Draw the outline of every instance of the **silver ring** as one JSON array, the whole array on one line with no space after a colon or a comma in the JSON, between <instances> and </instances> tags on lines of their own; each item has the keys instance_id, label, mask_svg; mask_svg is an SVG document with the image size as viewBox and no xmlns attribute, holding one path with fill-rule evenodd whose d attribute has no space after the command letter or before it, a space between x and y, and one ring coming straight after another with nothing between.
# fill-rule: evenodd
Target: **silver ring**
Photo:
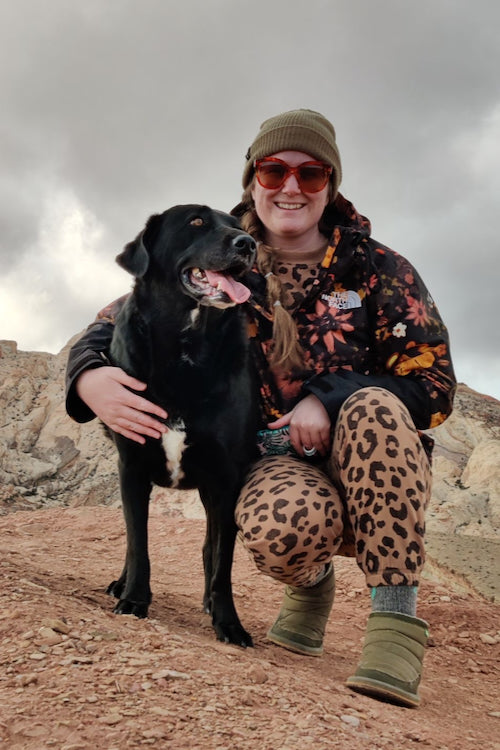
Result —
<instances>
[{"instance_id":1,"label":"silver ring","mask_svg":"<svg viewBox=\"0 0 500 750\"><path fill-rule=\"evenodd\" d=\"M305 456L310 457L314 456L317 452L317 450L315 447L307 448L304 445L303 447L303 452Z\"/></svg>"}]
</instances>

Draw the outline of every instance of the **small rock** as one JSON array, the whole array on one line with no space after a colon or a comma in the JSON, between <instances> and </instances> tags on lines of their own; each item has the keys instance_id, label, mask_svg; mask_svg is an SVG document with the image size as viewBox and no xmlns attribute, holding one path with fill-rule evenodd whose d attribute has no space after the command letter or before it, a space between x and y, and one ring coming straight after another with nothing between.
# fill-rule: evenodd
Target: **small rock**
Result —
<instances>
[{"instance_id":1,"label":"small rock","mask_svg":"<svg viewBox=\"0 0 500 750\"><path fill-rule=\"evenodd\" d=\"M98 720L102 723L110 726L115 725L121 722L122 718L121 714L117 713L111 713L106 716L100 717Z\"/></svg>"},{"instance_id":2,"label":"small rock","mask_svg":"<svg viewBox=\"0 0 500 750\"><path fill-rule=\"evenodd\" d=\"M36 739L42 737L46 736L46 727L40 724L38 724L27 728L23 728L23 734L30 738Z\"/></svg>"},{"instance_id":3,"label":"small rock","mask_svg":"<svg viewBox=\"0 0 500 750\"><path fill-rule=\"evenodd\" d=\"M152 706L149 710L149 712L159 716L166 717L172 716L173 712L167 709L159 707L160 706Z\"/></svg>"},{"instance_id":4,"label":"small rock","mask_svg":"<svg viewBox=\"0 0 500 750\"><path fill-rule=\"evenodd\" d=\"M345 714L340 716L340 720L344 723L354 727L359 727L361 722L359 718L348 714Z\"/></svg>"},{"instance_id":5,"label":"small rock","mask_svg":"<svg viewBox=\"0 0 500 750\"><path fill-rule=\"evenodd\" d=\"M25 687L32 684L36 684L38 681L38 676L33 673L28 673L26 674L18 675L15 680L15 681L18 686Z\"/></svg>"},{"instance_id":6,"label":"small rock","mask_svg":"<svg viewBox=\"0 0 500 750\"><path fill-rule=\"evenodd\" d=\"M90 656L86 657L82 656L70 656L69 659L69 663L82 664L91 664L95 663L96 659Z\"/></svg>"},{"instance_id":7,"label":"small rock","mask_svg":"<svg viewBox=\"0 0 500 750\"><path fill-rule=\"evenodd\" d=\"M29 658L32 660L36 661L40 661L46 658L46 654L45 654L41 652L35 652L31 654L30 653Z\"/></svg>"},{"instance_id":8,"label":"small rock","mask_svg":"<svg viewBox=\"0 0 500 750\"><path fill-rule=\"evenodd\" d=\"M481 633L479 636L480 640L484 643L488 645L495 645L498 641L496 637L490 635L485 633Z\"/></svg>"},{"instance_id":9,"label":"small rock","mask_svg":"<svg viewBox=\"0 0 500 750\"><path fill-rule=\"evenodd\" d=\"M55 618L47 618L42 621L42 626L50 628L55 631L62 634L68 634L70 631L70 627L63 620Z\"/></svg>"},{"instance_id":10,"label":"small rock","mask_svg":"<svg viewBox=\"0 0 500 750\"><path fill-rule=\"evenodd\" d=\"M46 626L42 626L39 630L39 634L42 640L42 643L50 646L59 644L62 640L62 636L53 629Z\"/></svg>"},{"instance_id":11,"label":"small rock","mask_svg":"<svg viewBox=\"0 0 500 750\"><path fill-rule=\"evenodd\" d=\"M118 640L118 636L114 632L108 631L101 631L97 630L92 632L88 634L94 639L100 641L113 641Z\"/></svg>"},{"instance_id":12,"label":"small rock","mask_svg":"<svg viewBox=\"0 0 500 750\"><path fill-rule=\"evenodd\" d=\"M423 738L422 735L416 732L408 732L403 735L403 736L413 742L417 742L418 743L422 742Z\"/></svg>"},{"instance_id":13,"label":"small rock","mask_svg":"<svg viewBox=\"0 0 500 750\"><path fill-rule=\"evenodd\" d=\"M170 669L164 669L156 672L151 675L151 678L154 680L167 679L165 680L185 679L183 680L190 679L189 675L185 673Z\"/></svg>"},{"instance_id":14,"label":"small rock","mask_svg":"<svg viewBox=\"0 0 500 750\"><path fill-rule=\"evenodd\" d=\"M146 739L162 739L165 737L165 733L160 729L152 729L150 730L145 730L142 732L142 736Z\"/></svg>"},{"instance_id":15,"label":"small rock","mask_svg":"<svg viewBox=\"0 0 500 750\"><path fill-rule=\"evenodd\" d=\"M262 666L257 664L253 664L248 670L247 674L252 682L256 684L262 684L268 681L268 674Z\"/></svg>"}]
</instances>

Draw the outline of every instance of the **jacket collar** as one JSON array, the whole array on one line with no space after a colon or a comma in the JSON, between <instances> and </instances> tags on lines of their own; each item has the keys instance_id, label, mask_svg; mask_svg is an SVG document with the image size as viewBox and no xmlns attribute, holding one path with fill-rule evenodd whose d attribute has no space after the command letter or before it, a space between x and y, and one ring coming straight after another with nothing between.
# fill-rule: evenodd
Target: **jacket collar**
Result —
<instances>
[{"instance_id":1,"label":"jacket collar","mask_svg":"<svg viewBox=\"0 0 500 750\"><path fill-rule=\"evenodd\" d=\"M359 213L351 202L338 193L334 202L328 206L322 220L330 235L329 243L322 262L321 261L322 271L320 278L332 274L341 279L346 273L357 261L357 249L361 242L369 238L371 233L371 224L369 219ZM252 292L250 303L268 317L273 317L270 313L266 311L266 284L265 280L255 267L244 277L244 282Z\"/></svg>"}]
</instances>

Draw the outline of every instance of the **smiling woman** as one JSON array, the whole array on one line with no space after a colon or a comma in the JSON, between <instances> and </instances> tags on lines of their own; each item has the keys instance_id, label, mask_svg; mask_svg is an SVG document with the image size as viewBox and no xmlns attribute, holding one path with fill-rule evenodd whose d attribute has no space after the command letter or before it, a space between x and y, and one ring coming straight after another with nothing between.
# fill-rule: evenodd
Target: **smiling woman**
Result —
<instances>
[{"instance_id":1,"label":"smiling woman","mask_svg":"<svg viewBox=\"0 0 500 750\"><path fill-rule=\"evenodd\" d=\"M248 300L245 304L252 356L260 398L260 421L255 443L262 456L252 467L239 496L234 514L242 540L260 571L286 584L282 608L266 636L274 643L304 655L319 656L335 593L333 561L337 553L355 556L371 592L372 609L360 664L347 683L350 688L408 706L416 706L428 625L416 616L417 589L425 557L425 511L430 495L430 440L422 431L441 423L451 411L455 384L446 328L424 283L409 261L372 238L370 223L339 193L342 171L334 127L322 114L301 108L266 119L247 152L241 203L233 210L243 229L257 241L257 264L240 279L251 293L248 297L231 279L233 269L226 265L214 273L199 263L186 265L187 283L201 304L221 294L226 302ZM105 365L115 321L108 313L74 346L68 364L68 411L82 420L97 416L127 421L127 437L138 442L160 436L163 426L155 417L159 405L149 402L130 409L130 391L123 387L125 372Z\"/></svg>"}]
</instances>

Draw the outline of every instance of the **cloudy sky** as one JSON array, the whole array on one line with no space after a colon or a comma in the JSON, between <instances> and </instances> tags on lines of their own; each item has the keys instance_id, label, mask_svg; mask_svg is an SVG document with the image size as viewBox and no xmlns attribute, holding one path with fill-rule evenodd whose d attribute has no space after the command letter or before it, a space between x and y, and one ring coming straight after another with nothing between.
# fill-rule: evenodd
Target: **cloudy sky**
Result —
<instances>
[{"instance_id":1,"label":"cloudy sky","mask_svg":"<svg viewBox=\"0 0 500 750\"><path fill-rule=\"evenodd\" d=\"M238 202L244 155L262 120L289 108L306 107L322 111L335 125L345 173L341 190L372 222L374 237L408 257L424 278L450 330L457 379L500 399L500 320L497 301L500 243L497 231L500 191L500 2L494 0L276 0L3 0L0 7L0 339L16 339L20 349L57 352L92 320L101 307L130 288L131 278L114 263L115 254L142 228L148 215L178 203L202 202L227 211Z\"/></svg>"}]
</instances>

